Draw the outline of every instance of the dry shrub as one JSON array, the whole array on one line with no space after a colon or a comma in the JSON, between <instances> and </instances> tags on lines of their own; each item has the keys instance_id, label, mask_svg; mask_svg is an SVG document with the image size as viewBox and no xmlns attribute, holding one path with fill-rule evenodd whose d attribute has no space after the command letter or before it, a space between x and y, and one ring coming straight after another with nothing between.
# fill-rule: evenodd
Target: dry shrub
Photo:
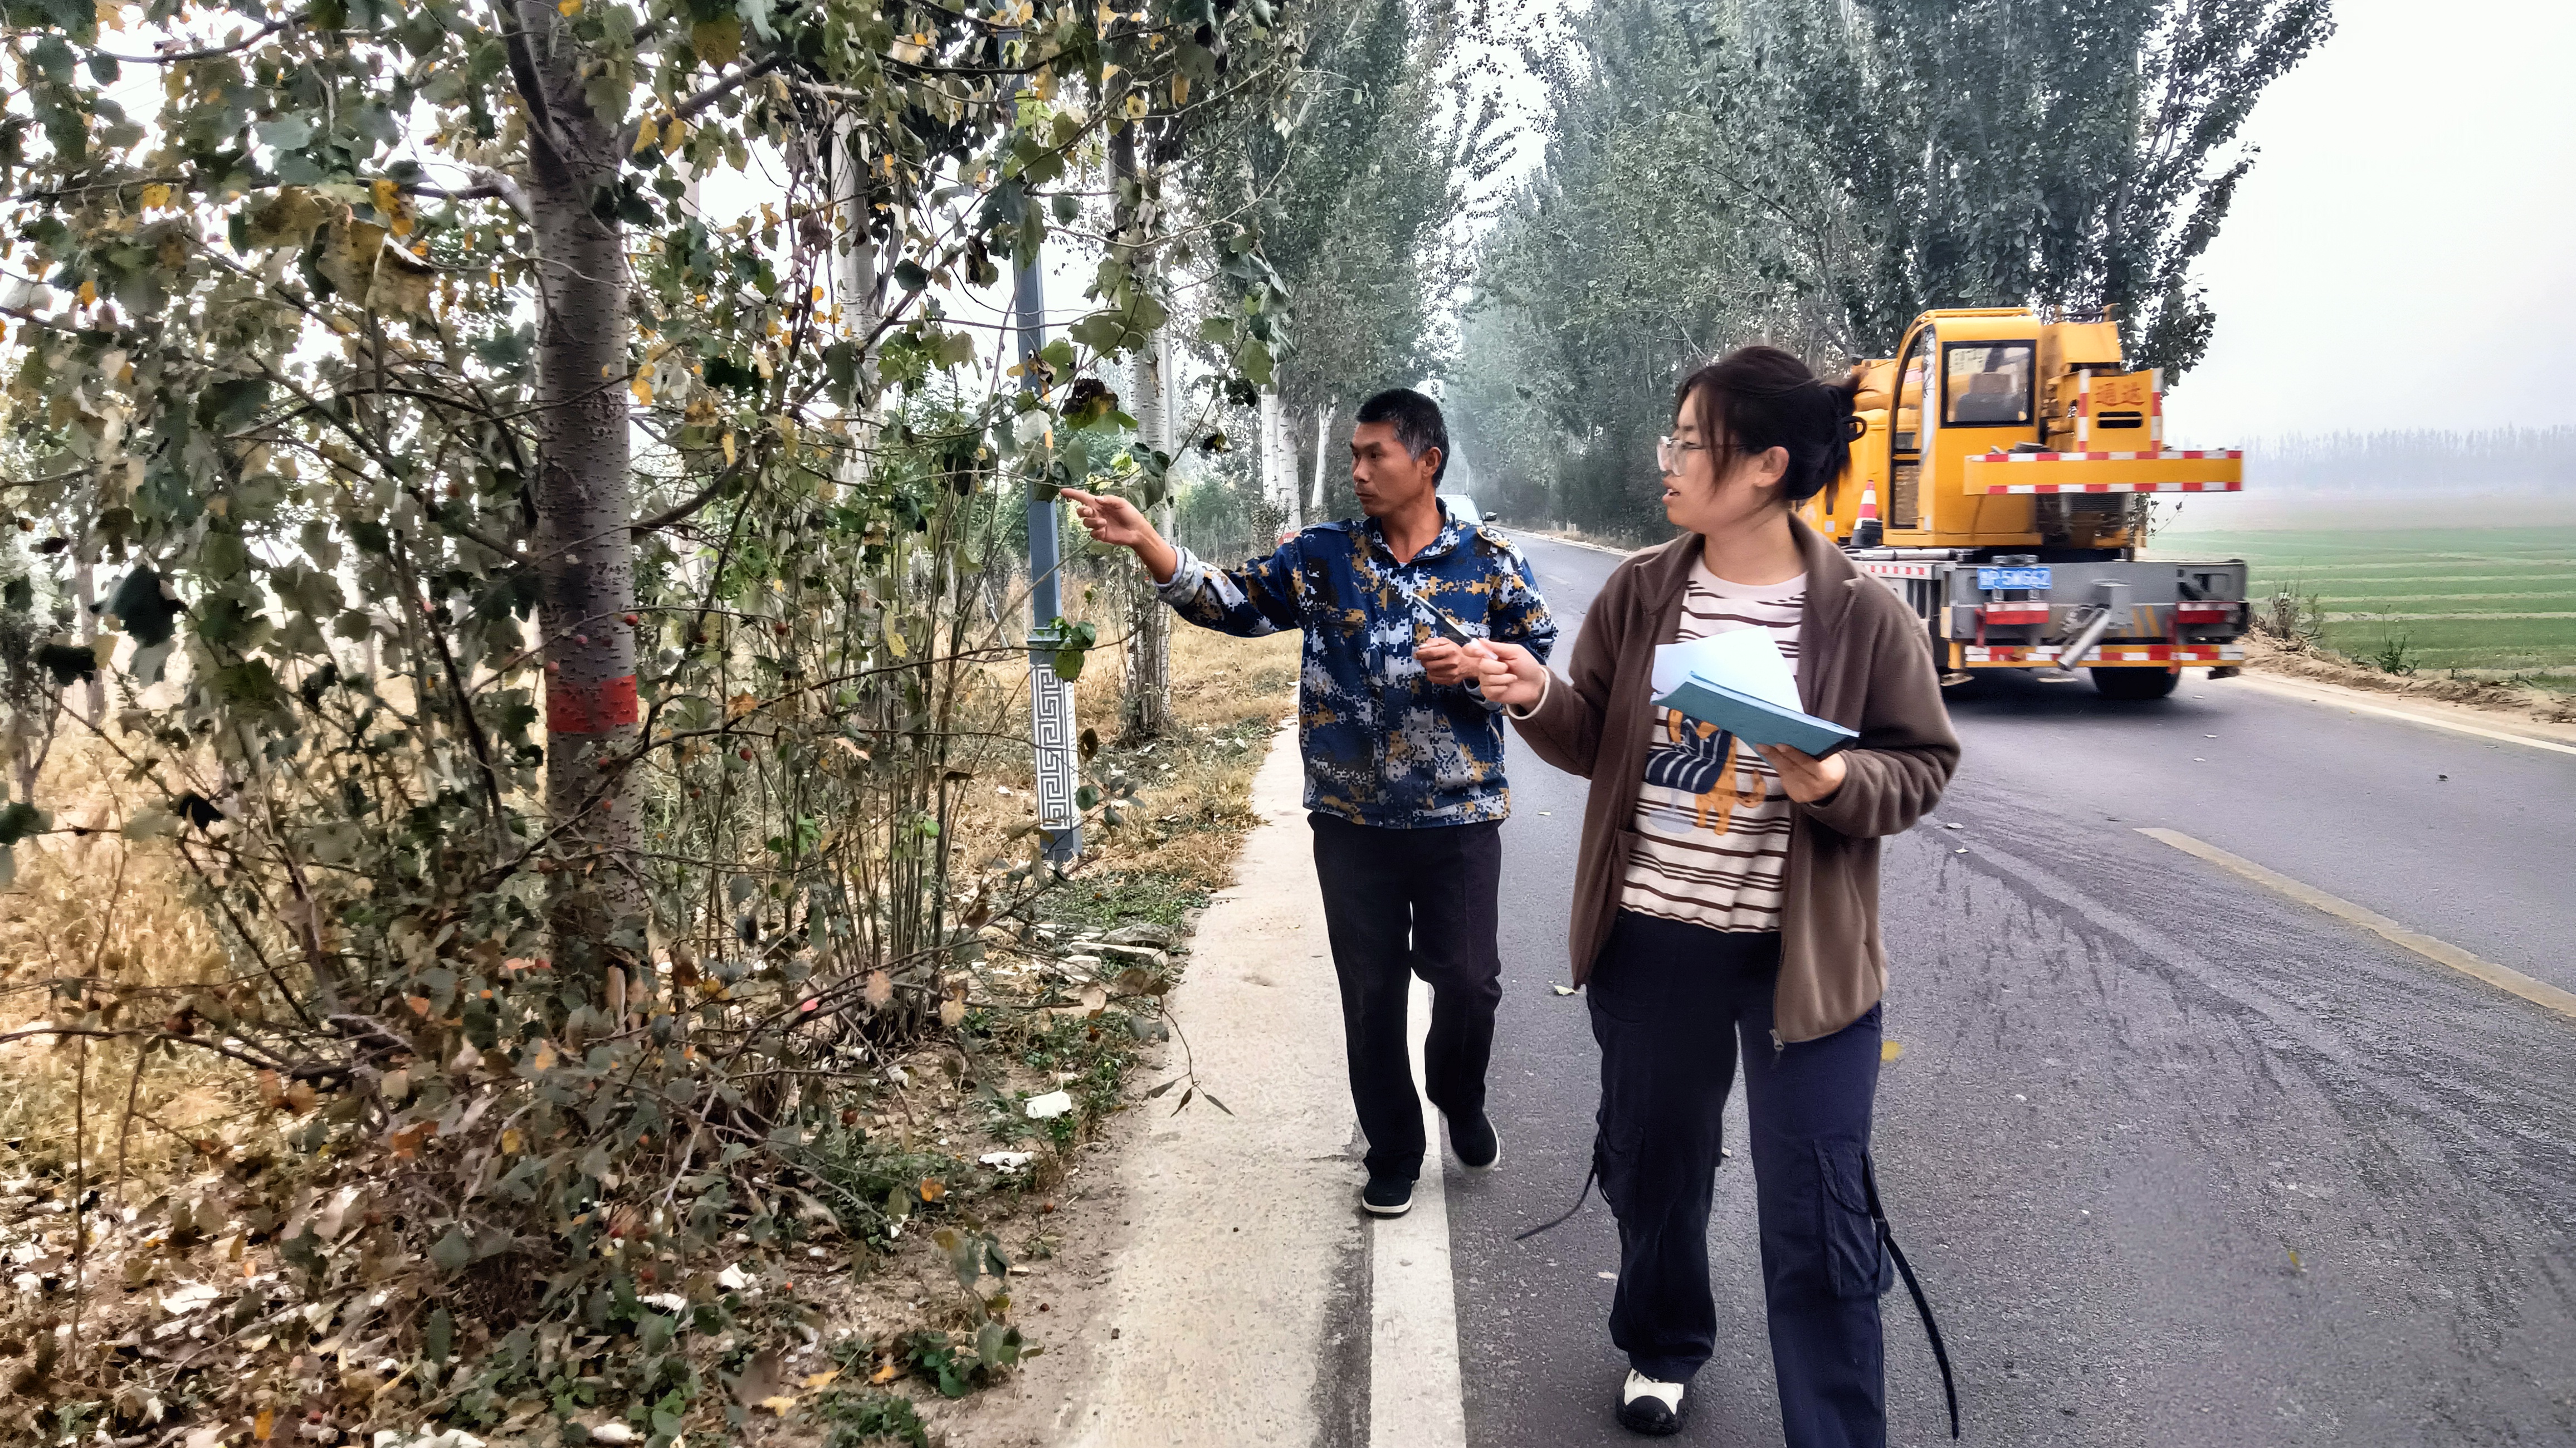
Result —
<instances>
[{"instance_id":1,"label":"dry shrub","mask_svg":"<svg viewBox=\"0 0 2576 1448\"><path fill-rule=\"evenodd\" d=\"M225 1037L187 1007L249 992L208 915L214 896L165 838L129 843L116 827L143 805L76 749L58 763L56 833L22 846L20 879L0 900L9 974L0 981L0 1030L102 1017L119 1037L42 1034L0 1048L19 1089L0 1102L0 1250L41 1283L0 1306L0 1389L25 1390L7 1427L121 1434L223 1424L235 1435L295 1417L320 1431L354 1436L387 1423L521 1424L555 1410L541 1386L557 1377L600 1377L607 1399L680 1403L694 1420L713 1411L708 1352L793 1329L786 1280L820 1275L792 1244L839 1239L857 1257L901 1249L948 1271L961 1254L1002 1250L988 1232L941 1229L999 1206L966 1204L1005 1187L938 1134L984 1131L988 1112L1024 1131L1018 1100L1063 1081L1083 1103L1058 1136L1039 1135L1030 1186L1061 1176L1060 1151L1117 1102L1128 1046L1153 1038L1154 991L1104 1000L1101 983L1070 971L1026 891L979 933L991 948L965 970L929 968L922 983L942 993L923 1034L887 1051L865 1037L757 1024L801 994L832 1012L864 981L785 989L766 975L697 982L688 1035L700 1053L744 1053L730 1073L680 1066L635 1025L570 1018L548 1035L486 1042L479 1062L451 1018L482 981L454 980L454 1001L388 997L372 1016L409 1041L335 1076L276 1079L199 1047ZM1184 627L1174 632L1172 727L1161 740L1101 748L1086 772L1132 798L1116 831L1094 824L1071 886L1133 870L1221 886L1248 813L1245 785L1295 690L1297 637L1242 641ZM995 867L1027 852L1031 810L1024 665L972 662L957 709L987 732L960 732L948 833L959 865L949 888L989 902L1012 896ZM638 1133L631 1104L599 1110L648 1066L648 1084L739 1093L697 1108L709 1125ZM1017 1354L1016 1329L961 1296L936 1308L973 1333L955 1361L991 1364ZM1119 669L1104 647L1079 680L1081 718L1115 727ZM918 1324L865 1348L868 1372L927 1372ZM951 1037L969 1001L994 1019L971 1078ZM691 1147L711 1126L771 1154L708 1162ZM514 958L480 979L520 991L533 973ZM578 1200L510 1204L587 1179ZM746 1289L713 1269L729 1258L752 1276ZM948 1184L943 1203L913 1189L931 1175ZM895 1215L933 1219L898 1242ZM641 1299L690 1304L666 1317Z\"/></svg>"}]
</instances>

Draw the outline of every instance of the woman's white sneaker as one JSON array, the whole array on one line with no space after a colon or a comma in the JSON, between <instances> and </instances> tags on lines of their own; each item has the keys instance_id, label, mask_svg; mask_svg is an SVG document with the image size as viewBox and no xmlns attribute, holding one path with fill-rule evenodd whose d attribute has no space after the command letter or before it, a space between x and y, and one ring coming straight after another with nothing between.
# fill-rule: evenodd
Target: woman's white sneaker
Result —
<instances>
[{"instance_id":1,"label":"woman's white sneaker","mask_svg":"<svg viewBox=\"0 0 2576 1448\"><path fill-rule=\"evenodd\" d=\"M1685 1385L1653 1380L1632 1369L1623 1386L1617 1417L1622 1426L1633 1432L1653 1436L1671 1435L1679 1430Z\"/></svg>"}]
</instances>

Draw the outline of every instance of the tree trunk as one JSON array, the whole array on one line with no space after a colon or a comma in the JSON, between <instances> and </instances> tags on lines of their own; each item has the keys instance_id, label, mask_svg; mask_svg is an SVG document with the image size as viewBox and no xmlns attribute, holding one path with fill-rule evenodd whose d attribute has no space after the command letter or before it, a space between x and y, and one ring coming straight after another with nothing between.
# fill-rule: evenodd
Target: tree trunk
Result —
<instances>
[{"instance_id":1,"label":"tree trunk","mask_svg":"<svg viewBox=\"0 0 2576 1448\"><path fill-rule=\"evenodd\" d=\"M845 335L863 349L869 347L882 312L879 274L879 248L869 228L870 189L867 182L868 159L860 152L864 132L854 116L845 115L835 124L832 163L837 236L834 263L835 298ZM873 367L861 366L852 411L873 420ZM863 442L853 449L854 458L865 450Z\"/></svg>"},{"instance_id":2,"label":"tree trunk","mask_svg":"<svg viewBox=\"0 0 2576 1448\"><path fill-rule=\"evenodd\" d=\"M81 645L94 649L100 632L100 622L96 607L94 560L84 554L75 565L73 572ZM84 684L82 717L93 730L102 728L105 699L106 668L103 660L101 666Z\"/></svg>"},{"instance_id":3,"label":"tree trunk","mask_svg":"<svg viewBox=\"0 0 2576 1448\"><path fill-rule=\"evenodd\" d=\"M1150 739L1162 733L1169 715L1169 622L1167 612L1142 569L1129 569L1130 636L1124 659L1123 734L1130 740ZM1169 407L1170 346L1166 330L1157 330L1135 354L1128 381L1128 411L1137 421L1138 442L1168 457L1176 452ZM1114 236L1132 270L1142 252L1144 196L1137 163L1135 126L1121 127L1110 144L1115 212ZM1151 505L1152 521L1168 536L1174 511L1170 503L1171 477L1165 475L1163 496ZM1151 276L1136 275L1132 284L1151 290Z\"/></svg>"},{"instance_id":4,"label":"tree trunk","mask_svg":"<svg viewBox=\"0 0 2576 1448\"><path fill-rule=\"evenodd\" d=\"M1335 403L1328 401L1319 408L1312 487L1308 502L1301 521L1320 520L1325 512L1327 492L1326 478L1331 452L1331 432L1337 408Z\"/></svg>"},{"instance_id":5,"label":"tree trunk","mask_svg":"<svg viewBox=\"0 0 2576 1448\"><path fill-rule=\"evenodd\" d=\"M641 840L635 790L625 770L602 767L634 741L638 717L635 634L625 621L634 607L631 485L629 472L627 275L620 226L593 214L594 200L617 182L621 163L614 126L588 107L578 73L581 52L551 0L521 0L516 9L525 35L523 89L534 79L531 195L538 289L536 548L547 689L546 799L557 848L551 910L557 966L591 976L643 958L648 901L634 859Z\"/></svg>"},{"instance_id":6,"label":"tree trunk","mask_svg":"<svg viewBox=\"0 0 2576 1448\"><path fill-rule=\"evenodd\" d=\"M1170 644L1169 613L1141 569L1134 569L1134 602L1127 659L1124 732L1129 739L1141 740L1158 736L1166 727L1170 710L1169 648ZM1168 334L1159 331L1138 355L1130 383L1140 442L1169 456L1174 450L1169 403L1170 348ZM1171 477L1167 474L1165 496L1152 509L1156 527L1168 537L1175 511L1170 496Z\"/></svg>"},{"instance_id":7,"label":"tree trunk","mask_svg":"<svg viewBox=\"0 0 2576 1448\"><path fill-rule=\"evenodd\" d=\"M1260 403L1261 451L1261 496L1266 506L1277 511L1281 526L1285 526L1293 510L1295 487L1294 463L1284 455L1286 440L1279 394L1272 389L1262 392ZM1269 540L1257 540L1265 545Z\"/></svg>"}]
</instances>

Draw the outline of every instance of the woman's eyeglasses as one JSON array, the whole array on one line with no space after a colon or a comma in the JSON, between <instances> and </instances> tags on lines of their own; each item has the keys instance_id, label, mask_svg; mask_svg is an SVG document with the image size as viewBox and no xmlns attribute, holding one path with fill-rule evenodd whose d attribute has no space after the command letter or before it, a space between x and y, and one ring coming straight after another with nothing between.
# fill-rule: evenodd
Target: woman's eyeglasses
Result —
<instances>
[{"instance_id":1,"label":"woman's eyeglasses","mask_svg":"<svg viewBox=\"0 0 2576 1448\"><path fill-rule=\"evenodd\" d=\"M1704 451L1726 452L1732 450L1732 444L1709 445L1705 443L1681 440L1668 436L1656 439L1656 458L1660 473L1667 475L1679 474L1685 453Z\"/></svg>"}]
</instances>

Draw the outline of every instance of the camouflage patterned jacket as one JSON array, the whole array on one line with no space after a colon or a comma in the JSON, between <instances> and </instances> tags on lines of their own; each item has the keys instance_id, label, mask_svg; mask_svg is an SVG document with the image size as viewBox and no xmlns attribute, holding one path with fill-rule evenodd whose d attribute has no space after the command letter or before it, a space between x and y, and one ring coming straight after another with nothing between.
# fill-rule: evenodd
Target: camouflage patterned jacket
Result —
<instances>
[{"instance_id":1,"label":"camouflage patterned jacket","mask_svg":"<svg viewBox=\"0 0 2576 1448\"><path fill-rule=\"evenodd\" d=\"M1435 539L1408 563L1397 564L1375 520L1330 523L1303 529L1268 556L1231 571L1211 568L1182 548L1177 571L1158 595L1193 623L1245 638L1293 628L1304 630L1299 713L1306 807L1372 826L1418 828L1505 819L1509 812L1500 715L1470 685L1432 685L1414 656L1414 648L1435 636L1416 599L1445 612L1469 634L1523 644L1544 662L1558 633L1522 554L1500 533L1449 519Z\"/></svg>"}]
</instances>

